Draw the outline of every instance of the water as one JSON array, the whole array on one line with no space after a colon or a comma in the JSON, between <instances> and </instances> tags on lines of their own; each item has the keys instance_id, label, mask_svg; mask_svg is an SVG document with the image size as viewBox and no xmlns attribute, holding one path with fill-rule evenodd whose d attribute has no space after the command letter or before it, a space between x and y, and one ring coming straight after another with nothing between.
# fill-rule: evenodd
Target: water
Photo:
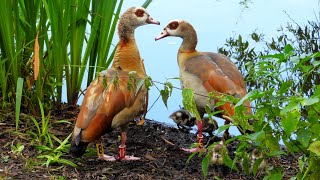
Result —
<instances>
[{"instance_id":1,"label":"water","mask_svg":"<svg viewBox=\"0 0 320 180\"><path fill-rule=\"evenodd\" d=\"M171 19L182 19L186 20L192 24L196 30L198 35L198 43L197 50L216 52L218 47L222 47L227 39L236 35L241 34L244 39L248 38L253 31L266 34L266 38L270 38L277 35L277 30L281 25L285 25L293 20L301 25L307 24L307 20L316 20L315 14L318 14L319 10L318 0L277 0L261 1L255 0L253 4L249 4L249 9L245 9L237 3L241 0L227 1L203 0L199 1L183 0L154 0L147 9L152 17L161 22L161 26L149 25L141 27L136 30L136 38L141 55L144 60L147 73L152 79L160 82L164 82L169 78L179 77L179 72L176 57L181 41L179 38L169 37L155 42L154 39L168 23ZM173 111L177 110L182 103L180 90L174 89L171 96L168 101L168 108L166 108L161 99L157 101L147 114L147 118L173 125L174 123L168 117ZM141 0L136 0L132 1L128 0L124 2L123 11L132 6L139 6L145 1ZM153 87L150 92L149 101L149 107L155 102L160 93ZM174 86L180 87L180 80L170 80ZM234 135L240 134L236 128L231 128L230 133ZM223 124L223 120L218 120L219 125ZM161 90L163 85L156 84ZM114 42L118 41L117 35L115 37ZM81 97L79 104L83 101ZM83 89L86 87L84 83Z\"/></svg>"}]
</instances>

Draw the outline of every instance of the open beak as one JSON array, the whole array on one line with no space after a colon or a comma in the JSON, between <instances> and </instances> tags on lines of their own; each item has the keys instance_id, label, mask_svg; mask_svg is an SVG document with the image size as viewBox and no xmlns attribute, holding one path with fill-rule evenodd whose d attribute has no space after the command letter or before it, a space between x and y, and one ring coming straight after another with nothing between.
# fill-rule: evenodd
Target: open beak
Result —
<instances>
[{"instance_id":1,"label":"open beak","mask_svg":"<svg viewBox=\"0 0 320 180\"><path fill-rule=\"evenodd\" d=\"M147 20L145 21L149 24L153 24L160 25L160 22L155 20L151 17L149 16Z\"/></svg>"},{"instance_id":2,"label":"open beak","mask_svg":"<svg viewBox=\"0 0 320 180\"><path fill-rule=\"evenodd\" d=\"M156 41L166 37L170 35L167 31L168 30L164 29L159 36L156 37L155 40Z\"/></svg>"}]
</instances>

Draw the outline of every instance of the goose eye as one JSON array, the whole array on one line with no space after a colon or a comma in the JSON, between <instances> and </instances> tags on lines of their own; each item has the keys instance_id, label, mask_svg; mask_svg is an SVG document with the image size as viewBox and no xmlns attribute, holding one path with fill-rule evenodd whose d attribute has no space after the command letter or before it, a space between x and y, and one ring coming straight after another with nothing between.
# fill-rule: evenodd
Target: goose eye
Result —
<instances>
[{"instance_id":1,"label":"goose eye","mask_svg":"<svg viewBox=\"0 0 320 180\"><path fill-rule=\"evenodd\" d=\"M179 25L180 24L176 21L172 22L167 26L172 30L178 29L177 28Z\"/></svg>"},{"instance_id":2,"label":"goose eye","mask_svg":"<svg viewBox=\"0 0 320 180\"><path fill-rule=\"evenodd\" d=\"M138 9L135 13L137 17L143 17L144 13L144 11L140 9Z\"/></svg>"}]
</instances>

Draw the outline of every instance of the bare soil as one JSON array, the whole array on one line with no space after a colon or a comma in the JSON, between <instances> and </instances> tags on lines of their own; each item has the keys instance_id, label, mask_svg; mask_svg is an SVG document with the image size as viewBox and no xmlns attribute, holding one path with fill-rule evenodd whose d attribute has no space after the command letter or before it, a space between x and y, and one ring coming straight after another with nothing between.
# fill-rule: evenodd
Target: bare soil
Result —
<instances>
[{"instance_id":1,"label":"bare soil","mask_svg":"<svg viewBox=\"0 0 320 180\"><path fill-rule=\"evenodd\" d=\"M203 157L195 156L187 163L187 159L191 155L180 150L181 147L189 147L196 140L196 135L191 133L179 131L177 128L150 120L146 120L145 124L141 126L132 123L128 129L127 154L140 157L142 159L135 161L125 161L107 162L98 160L96 153L94 144L90 145L86 154L80 158L75 158L68 154L60 156L77 164L77 168L72 167L59 164L53 164L48 167L38 164L39 159L35 158L41 154L31 143L33 139L28 131L36 132L35 127L29 117L22 113L19 128L19 133L15 132L15 122L13 110L7 110L6 112L0 111L0 179L103 179L205 179L202 172L201 163ZM71 124L52 123L49 131L57 136L60 140L64 140L72 131L74 121L79 110L78 107L65 106L60 110L53 112L51 116L51 121L56 122L61 119L65 119L73 123ZM256 177L244 175L244 173L231 170L227 167L213 165L209 167L208 179L214 179L218 177L222 179L262 179L263 173ZM283 167L285 171L285 175L282 179L288 179L297 173L297 159L290 155L268 162L276 166ZM120 134L120 130L115 130L111 133L103 136L103 140L106 154L117 156L117 148L119 144L118 137ZM24 148L21 154L14 153L11 148L11 145L16 145L19 141L23 144ZM236 148L237 142L228 145L229 155L233 157L233 153ZM219 137L212 138L209 144L214 142L221 141ZM205 145L210 137L205 137Z\"/></svg>"}]
</instances>

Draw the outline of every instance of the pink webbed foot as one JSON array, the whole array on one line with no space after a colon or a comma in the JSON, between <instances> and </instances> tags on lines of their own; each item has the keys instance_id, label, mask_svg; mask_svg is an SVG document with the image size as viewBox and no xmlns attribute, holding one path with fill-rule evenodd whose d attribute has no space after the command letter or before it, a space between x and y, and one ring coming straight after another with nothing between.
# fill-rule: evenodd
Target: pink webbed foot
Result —
<instances>
[{"instance_id":1,"label":"pink webbed foot","mask_svg":"<svg viewBox=\"0 0 320 180\"><path fill-rule=\"evenodd\" d=\"M126 146L121 146L120 144L119 149L118 160L119 160L123 161L121 160L129 161L136 160L140 160L140 159L139 157L129 156L126 155Z\"/></svg>"},{"instance_id":2,"label":"pink webbed foot","mask_svg":"<svg viewBox=\"0 0 320 180\"><path fill-rule=\"evenodd\" d=\"M199 152L206 152L206 149L205 149L201 147L197 147L193 148L189 148L191 149L186 148L182 148L180 149L186 152L192 153Z\"/></svg>"},{"instance_id":3,"label":"pink webbed foot","mask_svg":"<svg viewBox=\"0 0 320 180\"><path fill-rule=\"evenodd\" d=\"M198 134L197 137L197 141L199 145L198 146L198 147L193 148L189 149L185 148L181 148L183 151L191 153L200 152L206 152L206 149L203 148L203 136L202 134Z\"/></svg>"},{"instance_id":4,"label":"pink webbed foot","mask_svg":"<svg viewBox=\"0 0 320 180\"><path fill-rule=\"evenodd\" d=\"M120 159L119 157L119 160L124 161L122 160L129 161L136 160L140 160L140 158L138 157L130 156L126 156Z\"/></svg>"},{"instance_id":5,"label":"pink webbed foot","mask_svg":"<svg viewBox=\"0 0 320 180\"><path fill-rule=\"evenodd\" d=\"M104 155L97 157L100 159L98 160L107 161L116 161L116 158L114 156L110 156L103 154Z\"/></svg>"}]
</instances>

